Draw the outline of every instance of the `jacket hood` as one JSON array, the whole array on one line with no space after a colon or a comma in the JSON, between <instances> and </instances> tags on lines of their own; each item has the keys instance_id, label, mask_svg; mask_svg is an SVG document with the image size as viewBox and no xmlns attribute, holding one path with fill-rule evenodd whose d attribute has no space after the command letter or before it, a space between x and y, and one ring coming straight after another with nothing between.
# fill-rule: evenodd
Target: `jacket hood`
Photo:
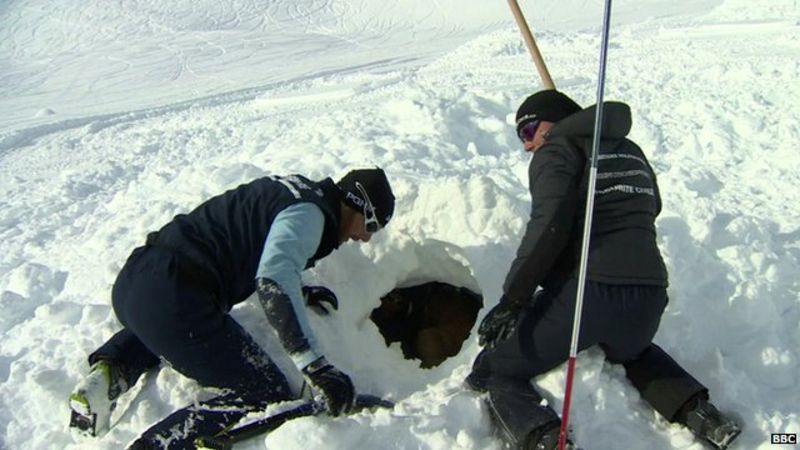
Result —
<instances>
[{"instance_id":1,"label":"jacket hood","mask_svg":"<svg viewBox=\"0 0 800 450\"><path fill-rule=\"evenodd\" d=\"M632 123L630 107L626 104L619 102L608 101L603 103L603 125L601 134L604 139L620 139L625 137L630 131ZM566 136L579 137L592 137L594 133L594 125L597 105L593 105L569 116L555 124L551 129L549 133L550 137Z\"/></svg>"}]
</instances>

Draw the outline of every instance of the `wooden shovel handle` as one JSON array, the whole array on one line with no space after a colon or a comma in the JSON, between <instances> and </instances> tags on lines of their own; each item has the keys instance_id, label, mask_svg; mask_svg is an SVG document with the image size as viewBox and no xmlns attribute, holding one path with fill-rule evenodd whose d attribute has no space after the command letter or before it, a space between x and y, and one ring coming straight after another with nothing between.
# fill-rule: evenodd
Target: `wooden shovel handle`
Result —
<instances>
[{"instance_id":1,"label":"wooden shovel handle","mask_svg":"<svg viewBox=\"0 0 800 450\"><path fill-rule=\"evenodd\" d=\"M549 73L529 27L518 4L517 0L508 0L509 5L528 49L532 57L538 72L546 89L556 89L555 85Z\"/></svg>"}]
</instances>

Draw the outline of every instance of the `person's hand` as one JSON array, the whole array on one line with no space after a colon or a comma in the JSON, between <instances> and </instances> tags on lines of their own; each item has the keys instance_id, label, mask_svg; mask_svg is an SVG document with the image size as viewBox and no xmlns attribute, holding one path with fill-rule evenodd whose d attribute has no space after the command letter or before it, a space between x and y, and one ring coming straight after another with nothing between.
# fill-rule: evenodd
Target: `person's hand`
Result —
<instances>
[{"instance_id":1,"label":"person's hand","mask_svg":"<svg viewBox=\"0 0 800 450\"><path fill-rule=\"evenodd\" d=\"M350 377L329 363L324 357L320 357L302 370L303 374L310 385L316 389L322 396L331 415L336 416L348 412L352 409L355 398L355 390Z\"/></svg>"},{"instance_id":2,"label":"person's hand","mask_svg":"<svg viewBox=\"0 0 800 450\"><path fill-rule=\"evenodd\" d=\"M497 344L506 339L514 332L517 324L517 320L521 310L521 306L502 297L497 305L485 316L480 325L478 330L479 338L479 344L487 348L494 348Z\"/></svg>"},{"instance_id":3,"label":"person's hand","mask_svg":"<svg viewBox=\"0 0 800 450\"><path fill-rule=\"evenodd\" d=\"M321 315L328 315L330 312L329 308L334 310L338 310L338 300L335 294L329 289L323 286L302 286L302 293L307 305ZM328 304L327 309L325 304Z\"/></svg>"}]
</instances>

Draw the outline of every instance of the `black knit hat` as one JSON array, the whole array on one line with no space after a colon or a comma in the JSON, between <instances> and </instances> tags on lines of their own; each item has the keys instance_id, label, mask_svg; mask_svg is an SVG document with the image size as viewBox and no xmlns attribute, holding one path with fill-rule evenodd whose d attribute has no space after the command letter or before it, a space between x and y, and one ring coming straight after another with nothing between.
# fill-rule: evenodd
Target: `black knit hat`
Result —
<instances>
[{"instance_id":1,"label":"black knit hat","mask_svg":"<svg viewBox=\"0 0 800 450\"><path fill-rule=\"evenodd\" d=\"M516 116L516 125L518 134L523 126L529 122L535 120L542 120L552 122L558 122L567 117L581 110L580 106L566 95L556 90L544 90L533 94L524 100L518 109Z\"/></svg>"},{"instance_id":2,"label":"black knit hat","mask_svg":"<svg viewBox=\"0 0 800 450\"><path fill-rule=\"evenodd\" d=\"M350 171L337 183L343 194L342 201L358 212L363 212L364 197L358 185L362 186L375 210L376 218L382 227L388 223L394 211L395 199L387 178L383 170L377 167L373 169L361 169Z\"/></svg>"}]
</instances>

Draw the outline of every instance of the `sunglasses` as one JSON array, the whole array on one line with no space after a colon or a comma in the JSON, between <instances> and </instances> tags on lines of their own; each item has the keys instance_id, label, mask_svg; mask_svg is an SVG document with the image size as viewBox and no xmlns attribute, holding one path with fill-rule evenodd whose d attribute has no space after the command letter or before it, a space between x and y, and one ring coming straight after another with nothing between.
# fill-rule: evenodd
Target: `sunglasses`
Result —
<instances>
[{"instance_id":1,"label":"sunglasses","mask_svg":"<svg viewBox=\"0 0 800 450\"><path fill-rule=\"evenodd\" d=\"M381 227L376 217L374 208L368 195L365 189L360 182L355 182L355 185L362 195L364 200L363 209L363 214L365 218L365 228L368 233L372 234L378 231Z\"/></svg>"},{"instance_id":2,"label":"sunglasses","mask_svg":"<svg viewBox=\"0 0 800 450\"><path fill-rule=\"evenodd\" d=\"M518 135L519 139L523 142L531 141L533 140L540 125L542 121L538 120L534 120L529 122L520 128Z\"/></svg>"}]
</instances>

